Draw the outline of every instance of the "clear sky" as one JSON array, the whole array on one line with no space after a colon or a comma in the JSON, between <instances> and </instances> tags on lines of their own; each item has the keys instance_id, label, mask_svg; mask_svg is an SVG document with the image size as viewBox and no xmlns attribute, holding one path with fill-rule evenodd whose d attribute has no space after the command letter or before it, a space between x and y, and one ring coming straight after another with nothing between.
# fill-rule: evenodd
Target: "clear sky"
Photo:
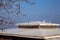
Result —
<instances>
[{"instance_id":1,"label":"clear sky","mask_svg":"<svg viewBox=\"0 0 60 40\"><path fill-rule=\"evenodd\" d=\"M21 16L17 15L19 16L14 16L14 17L16 21L17 22L21 22L34 21L41 21L46 20L47 21L51 21L55 23L60 23L60 0L31 0L31 2L35 2L35 5L28 5L27 3L23 2L21 2L21 6L22 8L21 9L22 13L28 15L26 17L22 16Z\"/></svg>"}]
</instances>

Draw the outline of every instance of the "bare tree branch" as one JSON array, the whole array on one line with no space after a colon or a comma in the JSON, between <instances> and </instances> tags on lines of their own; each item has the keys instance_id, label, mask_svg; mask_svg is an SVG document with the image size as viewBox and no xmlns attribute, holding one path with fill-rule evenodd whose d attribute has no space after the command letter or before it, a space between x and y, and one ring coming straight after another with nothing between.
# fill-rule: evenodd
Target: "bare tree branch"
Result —
<instances>
[{"instance_id":1,"label":"bare tree branch","mask_svg":"<svg viewBox=\"0 0 60 40\"><path fill-rule=\"evenodd\" d=\"M20 9L22 8L20 7L20 2L25 2L29 4L31 4L31 5L35 3L30 2L29 0L0 0L0 14L4 12L6 15L7 13L10 14L10 13L13 14L13 13L18 15L19 14L23 16L26 16L26 14L21 13L21 10ZM7 27L6 25L10 25L10 24L13 24L14 25L15 22L14 21L12 21L12 19L10 19L8 20L8 18L6 18L1 15L0 15L0 29L3 31ZM6 26L6 27L3 26ZM16 4L17 3L17 4ZM4 11L3 10L4 10ZM4 11L5 11L5 12ZM4 15L4 14L3 14Z\"/></svg>"}]
</instances>

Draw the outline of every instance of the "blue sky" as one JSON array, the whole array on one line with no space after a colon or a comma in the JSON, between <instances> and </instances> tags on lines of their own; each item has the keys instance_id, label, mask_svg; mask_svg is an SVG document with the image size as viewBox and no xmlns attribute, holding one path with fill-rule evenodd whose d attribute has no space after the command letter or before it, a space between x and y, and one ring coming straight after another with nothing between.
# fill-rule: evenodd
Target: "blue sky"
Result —
<instances>
[{"instance_id":1,"label":"blue sky","mask_svg":"<svg viewBox=\"0 0 60 40\"><path fill-rule=\"evenodd\" d=\"M21 2L21 8L22 6L21 11L22 13L27 15L26 17L19 15L21 16L17 15L19 16L14 16L14 17L16 21L17 22L21 22L34 21L41 21L46 20L47 21L51 21L55 23L60 23L60 17L59 19L60 15L60 0L30 0L31 2L35 2L35 5L28 5L27 3L23 2Z\"/></svg>"}]
</instances>

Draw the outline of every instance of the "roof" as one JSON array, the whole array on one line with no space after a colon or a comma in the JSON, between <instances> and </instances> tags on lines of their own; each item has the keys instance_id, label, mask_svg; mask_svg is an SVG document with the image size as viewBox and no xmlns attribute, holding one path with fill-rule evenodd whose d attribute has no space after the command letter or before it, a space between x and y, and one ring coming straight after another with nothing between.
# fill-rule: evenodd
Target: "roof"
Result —
<instances>
[{"instance_id":1,"label":"roof","mask_svg":"<svg viewBox=\"0 0 60 40\"><path fill-rule=\"evenodd\" d=\"M36 25L45 26L60 26L60 24L52 23L46 22L34 21L36 22L32 22L20 23L15 24L18 26L32 26Z\"/></svg>"},{"instance_id":2,"label":"roof","mask_svg":"<svg viewBox=\"0 0 60 40\"><path fill-rule=\"evenodd\" d=\"M60 29L59 28L53 29L25 29L19 28L21 29L17 28L13 28L11 29L6 29L2 32L0 29L0 35L12 36L23 37L32 38L36 38L41 39L42 38L46 38L50 36L54 36L52 35L57 36L60 35ZM58 35L56 35L56 34L57 34ZM59 36L59 37L60 37L60 36Z\"/></svg>"}]
</instances>

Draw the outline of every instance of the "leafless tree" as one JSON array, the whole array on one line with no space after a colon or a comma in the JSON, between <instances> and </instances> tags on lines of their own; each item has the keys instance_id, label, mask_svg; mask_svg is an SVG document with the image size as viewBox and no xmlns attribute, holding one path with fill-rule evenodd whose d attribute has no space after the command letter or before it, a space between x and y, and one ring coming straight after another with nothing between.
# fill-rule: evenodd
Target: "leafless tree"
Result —
<instances>
[{"instance_id":1,"label":"leafless tree","mask_svg":"<svg viewBox=\"0 0 60 40\"><path fill-rule=\"evenodd\" d=\"M31 0L0 0L0 14L4 14L2 15L7 14L14 14L18 15L19 14L25 16L27 16L25 14L21 13L21 11L20 8L21 10L20 4L21 2L25 2L31 5L35 4L32 2L29 1ZM5 27L4 28L5 25L14 24L14 23L10 18L8 21L8 18L6 18L1 15L0 16L0 26L1 28L0 29L3 31Z\"/></svg>"},{"instance_id":2,"label":"leafless tree","mask_svg":"<svg viewBox=\"0 0 60 40\"><path fill-rule=\"evenodd\" d=\"M3 10L7 11L5 12L9 14L9 13L13 13L18 14L20 13L20 7L21 9L20 5L20 2L25 2L32 5L33 4L35 3L33 3L28 0L0 0L0 11Z\"/></svg>"}]
</instances>

